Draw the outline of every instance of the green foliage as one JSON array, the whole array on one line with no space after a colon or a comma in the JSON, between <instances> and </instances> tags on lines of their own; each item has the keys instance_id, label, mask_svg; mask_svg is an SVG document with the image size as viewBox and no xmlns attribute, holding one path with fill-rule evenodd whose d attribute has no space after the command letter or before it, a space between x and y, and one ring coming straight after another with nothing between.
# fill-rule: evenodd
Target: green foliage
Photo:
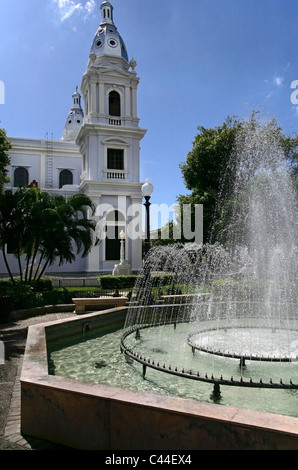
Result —
<instances>
[{"instance_id":1,"label":"green foliage","mask_svg":"<svg viewBox=\"0 0 298 470\"><path fill-rule=\"evenodd\" d=\"M111 276L107 275L108 276L100 276L99 278L99 282L100 286L103 290L112 289L129 289L133 288L138 278L138 275Z\"/></svg>"},{"instance_id":2,"label":"green foliage","mask_svg":"<svg viewBox=\"0 0 298 470\"><path fill-rule=\"evenodd\" d=\"M183 204L189 204L193 207L197 204L204 204L204 242L216 242L219 224L215 224L222 216L222 208L224 207L226 216L229 216L230 208L234 201L232 200L237 162L237 144L241 149L241 139L245 139L245 132L252 132L263 127L274 136L284 152L294 181L298 181L298 135L286 136L274 119L266 124L260 123L257 118L258 113L253 112L249 121L245 122L235 118L227 117L223 124L213 129L207 129L201 126L198 128L199 132L194 141L192 150L187 155L186 162L179 164L187 190L191 190L191 194L178 196L181 213ZM194 210L191 218L194 223Z\"/></svg>"},{"instance_id":3,"label":"green foliage","mask_svg":"<svg viewBox=\"0 0 298 470\"><path fill-rule=\"evenodd\" d=\"M81 194L72 195L67 199L60 195L52 195L37 188L20 188L15 192L8 190L0 195L0 246L9 276L13 282L14 278L10 269L9 260L6 254L6 247L9 242L11 251L18 260L20 282L31 284L42 277L47 267L53 264L56 259L61 265L67 262L71 264L79 253L83 257L87 256L93 245L93 233L95 229L96 223L88 217L88 209L94 211L94 205L88 196Z\"/></svg>"},{"instance_id":4,"label":"green foliage","mask_svg":"<svg viewBox=\"0 0 298 470\"><path fill-rule=\"evenodd\" d=\"M104 292L101 288L87 287L82 288L80 287L54 288L51 279L41 279L41 280L31 285L23 283L18 280L13 281L9 280L0 280L0 299L8 296L11 300L11 306L12 310L28 309L32 308L56 305L72 304L72 298L93 298L102 296L102 294L117 297L120 295L118 289L105 289ZM131 297L131 291L127 291L127 296Z\"/></svg>"},{"instance_id":5,"label":"green foliage","mask_svg":"<svg viewBox=\"0 0 298 470\"><path fill-rule=\"evenodd\" d=\"M209 240L218 194L221 188L223 172L227 175L229 180L233 169L229 167L230 156L233 150L237 132L242 128L242 123L234 118L228 117L222 125L212 129L207 129L201 126L198 128L199 132L194 141L192 150L188 154L185 163L181 163L180 167L185 184L187 189L192 191L192 194L184 196L180 195L177 200L182 208L182 204L204 204L204 241Z\"/></svg>"},{"instance_id":6,"label":"green foliage","mask_svg":"<svg viewBox=\"0 0 298 470\"><path fill-rule=\"evenodd\" d=\"M155 286L167 286L172 285L172 284L174 280L174 275L172 274L162 274L158 275L153 275L152 277L153 281L152 285Z\"/></svg>"},{"instance_id":7,"label":"green foliage","mask_svg":"<svg viewBox=\"0 0 298 470\"><path fill-rule=\"evenodd\" d=\"M48 278L43 278L45 279L39 279L32 282L32 284L31 284L35 292L44 292L53 291L53 289L54 289L52 280Z\"/></svg>"},{"instance_id":8,"label":"green foliage","mask_svg":"<svg viewBox=\"0 0 298 470\"><path fill-rule=\"evenodd\" d=\"M198 127L199 132L195 138L192 151L188 152L186 163L182 163L180 166L187 189L191 190L195 189L199 189L202 196L207 192L212 192L220 187L223 172L226 168L229 158L234 146L235 138L237 131L242 128L242 123L234 118L228 117L225 121L222 126L219 126L214 129L207 129L202 126Z\"/></svg>"},{"instance_id":9,"label":"green foliage","mask_svg":"<svg viewBox=\"0 0 298 470\"><path fill-rule=\"evenodd\" d=\"M183 293L181 288L177 286L173 285L174 286L171 286L166 289L166 293L164 294L169 295L181 295Z\"/></svg>"},{"instance_id":10,"label":"green foliage","mask_svg":"<svg viewBox=\"0 0 298 470\"><path fill-rule=\"evenodd\" d=\"M161 246L170 245L178 242L177 241L174 237L175 236L174 231L174 224L173 220L169 220L162 228L158 229L157 234L157 238L153 239L151 239L151 247L156 246ZM180 209L178 204L176 207L176 214L174 214L179 216L180 210Z\"/></svg>"},{"instance_id":11,"label":"green foliage","mask_svg":"<svg viewBox=\"0 0 298 470\"><path fill-rule=\"evenodd\" d=\"M7 138L6 132L4 129L0 129L0 193L2 193L4 184L9 182L9 178L7 176L7 168L10 164L11 163L9 155L9 152L11 148L11 144Z\"/></svg>"},{"instance_id":12,"label":"green foliage","mask_svg":"<svg viewBox=\"0 0 298 470\"><path fill-rule=\"evenodd\" d=\"M215 296L223 300L226 299L232 300L255 301L261 299L264 294L266 283L259 280L246 279L242 279L224 278L212 282L212 291Z\"/></svg>"},{"instance_id":13,"label":"green foliage","mask_svg":"<svg viewBox=\"0 0 298 470\"><path fill-rule=\"evenodd\" d=\"M283 134L282 129L279 128L280 135L282 136L281 140L281 144L283 149L285 153L286 158L289 162L290 172L298 191L298 135L296 134L289 136Z\"/></svg>"},{"instance_id":14,"label":"green foliage","mask_svg":"<svg viewBox=\"0 0 298 470\"><path fill-rule=\"evenodd\" d=\"M102 295L102 291L100 289L90 288L92 287L88 287L84 288L66 289L67 290L71 301L71 298L94 298L99 297ZM115 292L113 291L112 290L111 295Z\"/></svg>"},{"instance_id":15,"label":"green foliage","mask_svg":"<svg viewBox=\"0 0 298 470\"><path fill-rule=\"evenodd\" d=\"M41 292L52 291L54 287L53 288L53 283L51 279L49 278L43 278L38 280L31 282L33 283L29 286L36 292ZM14 283L10 280L6 279L2 279L1 281L0 279L0 294L5 294L6 291L10 289L14 286ZM20 286L20 280L16 279L15 281L17 286Z\"/></svg>"},{"instance_id":16,"label":"green foliage","mask_svg":"<svg viewBox=\"0 0 298 470\"><path fill-rule=\"evenodd\" d=\"M0 295L5 295L7 292L7 290L11 285L12 284L10 280L5 279L1 279L0 282Z\"/></svg>"},{"instance_id":17,"label":"green foliage","mask_svg":"<svg viewBox=\"0 0 298 470\"><path fill-rule=\"evenodd\" d=\"M100 290L92 288L53 288L52 281L49 279L42 279L32 285L25 284L16 279L14 283L10 280L0 280L0 297L10 297L11 301L12 310L16 310L34 308L52 305L67 304L72 304L72 298L81 297L98 297L102 294Z\"/></svg>"},{"instance_id":18,"label":"green foliage","mask_svg":"<svg viewBox=\"0 0 298 470\"><path fill-rule=\"evenodd\" d=\"M70 292L66 289L54 289L50 291L46 291L42 292L42 298L39 306L56 305L71 304L72 302L72 297L73 297Z\"/></svg>"},{"instance_id":19,"label":"green foliage","mask_svg":"<svg viewBox=\"0 0 298 470\"><path fill-rule=\"evenodd\" d=\"M1 281L1 287L2 295L4 294L2 289L5 289L5 294L11 298L11 304L12 310L24 309L39 306L42 299L42 294L35 291L33 287L29 285L24 284L19 281L13 283L10 281Z\"/></svg>"},{"instance_id":20,"label":"green foliage","mask_svg":"<svg viewBox=\"0 0 298 470\"><path fill-rule=\"evenodd\" d=\"M41 279L29 285L23 283L18 279L13 282L10 280L0 280L0 297L7 296L11 298L11 304L13 310L32 308L50 304L56 304L51 302L54 300L55 295L52 282L50 279Z\"/></svg>"},{"instance_id":21,"label":"green foliage","mask_svg":"<svg viewBox=\"0 0 298 470\"><path fill-rule=\"evenodd\" d=\"M99 282L100 286L104 291L109 289L114 290L132 289L136 284L136 282L143 276L135 275L111 276L105 275L107 276L99 276ZM158 275L152 276L152 285L154 286L167 285L171 284L173 277L170 273L165 275Z\"/></svg>"}]
</instances>

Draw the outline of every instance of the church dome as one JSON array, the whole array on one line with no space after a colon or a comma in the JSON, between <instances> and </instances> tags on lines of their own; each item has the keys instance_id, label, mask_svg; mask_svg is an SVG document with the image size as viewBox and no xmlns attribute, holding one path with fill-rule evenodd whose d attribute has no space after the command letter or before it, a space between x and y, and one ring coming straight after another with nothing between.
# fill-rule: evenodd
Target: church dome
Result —
<instances>
[{"instance_id":1,"label":"church dome","mask_svg":"<svg viewBox=\"0 0 298 470\"><path fill-rule=\"evenodd\" d=\"M91 49L91 53L95 54L98 57L106 55L112 56L119 57L123 59L128 62L128 56L125 44L115 25L113 21L113 7L109 1L103 1L101 5L101 13L102 17L101 22L97 31L95 35Z\"/></svg>"},{"instance_id":2,"label":"church dome","mask_svg":"<svg viewBox=\"0 0 298 470\"><path fill-rule=\"evenodd\" d=\"M84 115L83 110L81 106L81 96L78 91L78 86L73 95L73 104L69 112L68 116L66 120L62 138L62 140L69 141L75 141L79 131L83 123Z\"/></svg>"}]
</instances>

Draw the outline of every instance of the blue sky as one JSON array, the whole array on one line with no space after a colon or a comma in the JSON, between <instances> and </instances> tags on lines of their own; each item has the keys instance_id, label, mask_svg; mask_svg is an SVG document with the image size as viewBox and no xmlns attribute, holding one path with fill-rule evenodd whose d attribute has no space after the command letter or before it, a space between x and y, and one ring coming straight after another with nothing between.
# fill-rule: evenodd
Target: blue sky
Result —
<instances>
[{"instance_id":1,"label":"blue sky","mask_svg":"<svg viewBox=\"0 0 298 470\"><path fill-rule=\"evenodd\" d=\"M254 108L260 110L266 119L275 117L286 133L292 134L298 131L298 105L291 102L291 83L298 78L298 0L183 0L110 0L114 7L114 21L127 46L129 57L137 61L137 72L140 79L138 94L138 113L141 127L148 131L141 143L141 179L151 178L155 190L152 203L174 204L178 195L187 193L178 165L185 160L197 132L197 126L214 127L222 124L227 115L237 115L245 120ZM9 136L43 138L48 134L59 141L72 100L72 94L86 70L92 40L100 21L100 0L1 0L0 21L0 81L5 83L5 104L0 104L0 121Z\"/></svg>"}]
</instances>

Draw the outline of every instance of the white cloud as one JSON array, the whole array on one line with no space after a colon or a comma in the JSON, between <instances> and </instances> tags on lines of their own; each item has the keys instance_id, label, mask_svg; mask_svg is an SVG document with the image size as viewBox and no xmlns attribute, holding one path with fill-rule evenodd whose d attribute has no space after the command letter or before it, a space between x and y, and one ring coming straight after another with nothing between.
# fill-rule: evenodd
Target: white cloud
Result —
<instances>
[{"instance_id":1,"label":"white cloud","mask_svg":"<svg viewBox=\"0 0 298 470\"><path fill-rule=\"evenodd\" d=\"M85 6L85 8L88 14L92 13L96 6L95 0L91 0L87 1L87 2Z\"/></svg>"},{"instance_id":2,"label":"white cloud","mask_svg":"<svg viewBox=\"0 0 298 470\"><path fill-rule=\"evenodd\" d=\"M281 87L284 81L284 77L279 76L275 76L273 80L273 82L277 87Z\"/></svg>"},{"instance_id":3,"label":"white cloud","mask_svg":"<svg viewBox=\"0 0 298 470\"><path fill-rule=\"evenodd\" d=\"M59 10L60 19L62 22L68 19L76 12L81 12L86 16L92 13L96 6L95 0L89 0L84 2L80 2L73 0L53 0L57 6Z\"/></svg>"},{"instance_id":4,"label":"white cloud","mask_svg":"<svg viewBox=\"0 0 298 470\"><path fill-rule=\"evenodd\" d=\"M268 100L272 100L282 90L284 86L285 78L282 74L278 74L276 71L273 76L269 79L265 79L264 82L265 86L264 95L267 101Z\"/></svg>"}]
</instances>

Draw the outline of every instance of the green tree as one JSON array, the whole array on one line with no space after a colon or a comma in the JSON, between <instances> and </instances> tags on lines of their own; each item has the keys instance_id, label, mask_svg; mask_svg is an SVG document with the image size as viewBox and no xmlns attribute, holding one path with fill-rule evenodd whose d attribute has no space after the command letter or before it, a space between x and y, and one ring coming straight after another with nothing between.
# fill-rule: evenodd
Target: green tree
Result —
<instances>
[{"instance_id":1,"label":"green tree","mask_svg":"<svg viewBox=\"0 0 298 470\"><path fill-rule=\"evenodd\" d=\"M241 141L241 136L248 127L253 128L261 125L258 121L257 112L253 112L250 120L246 122L233 117L227 117L223 124L215 128L207 129L202 126L198 128L199 132L195 138L192 149L188 154L185 162L181 163L180 167L186 188L192 192L187 195L179 195L177 199L181 209L181 215L183 204L190 204L194 207L196 203L204 205L204 243L211 241L211 233L216 240L216 232L213 231L216 219L220 216L221 210L219 199L227 201L225 206L229 206L233 191L233 185L237 161L235 151L236 139ZM278 139L288 161L293 178L298 179L298 156L297 152L298 136L286 136L274 120L266 124Z\"/></svg>"},{"instance_id":2,"label":"green tree","mask_svg":"<svg viewBox=\"0 0 298 470\"><path fill-rule=\"evenodd\" d=\"M263 201L269 193L277 191L278 183L280 187L289 185L289 174L292 179L293 183L297 182L296 167L297 157L297 136L290 137L284 134L283 130L277 123L275 119L265 123L256 119L254 114L249 121L243 124L242 128L237 134L233 151L231 155L233 162L233 172L227 192L222 195L217 206L218 213L215 223L215 232L219 241L223 243L230 241L232 233L237 240L245 245L248 243L246 225L248 218L250 201L257 195ZM276 224L283 211L278 210L273 204L266 206L266 214L263 218L263 223L265 227L265 220L271 220L266 229L267 239L281 235ZM270 175L274 174L275 185L273 190ZM275 217L278 211L279 217Z\"/></svg>"},{"instance_id":3,"label":"green tree","mask_svg":"<svg viewBox=\"0 0 298 470\"><path fill-rule=\"evenodd\" d=\"M78 254L85 258L93 246L94 239L95 221L89 218L89 211L94 212L94 206L90 198L82 194L78 194L68 198L58 195L52 195L37 188L20 188L14 193L10 190L5 191L0 197L0 245L9 276L14 282L14 277L10 267L6 251L7 246L9 246L9 252L15 255L18 261L20 281L29 284L41 278L47 268L58 259L60 265L73 262Z\"/></svg>"},{"instance_id":4,"label":"green tree","mask_svg":"<svg viewBox=\"0 0 298 470\"><path fill-rule=\"evenodd\" d=\"M295 133L293 136L283 136L282 144L286 155L288 159L290 167L290 172L291 174L297 189L298 191L298 150L297 152L298 146L298 137Z\"/></svg>"},{"instance_id":5,"label":"green tree","mask_svg":"<svg viewBox=\"0 0 298 470\"><path fill-rule=\"evenodd\" d=\"M10 160L9 151L11 148L11 144L9 140L7 138L6 132L4 129L0 129L0 193L4 192L3 191L4 184L9 182L9 178L7 176L7 172L8 174L7 168L10 164Z\"/></svg>"},{"instance_id":6,"label":"green tree","mask_svg":"<svg viewBox=\"0 0 298 470\"><path fill-rule=\"evenodd\" d=\"M153 239L151 239L151 246L169 245L177 242L177 240L174 240L173 234L173 230L174 222L170 219L167 224L166 224L157 231L157 238Z\"/></svg>"},{"instance_id":7,"label":"green tree","mask_svg":"<svg viewBox=\"0 0 298 470\"><path fill-rule=\"evenodd\" d=\"M213 129L207 129L202 126L198 127L199 132L196 136L194 141L192 150L187 155L186 162L180 164L183 178L187 189L191 191L191 194L178 196L178 200L180 207L184 204L203 204L204 208L204 242L209 240L213 222L218 195L222 187L222 177L225 172L228 177L228 170L231 175L233 169L229 167L230 161L230 156L234 147L235 138L238 131L242 126L242 122L233 117L227 117L223 124ZM229 176L226 181L228 185Z\"/></svg>"}]
</instances>

